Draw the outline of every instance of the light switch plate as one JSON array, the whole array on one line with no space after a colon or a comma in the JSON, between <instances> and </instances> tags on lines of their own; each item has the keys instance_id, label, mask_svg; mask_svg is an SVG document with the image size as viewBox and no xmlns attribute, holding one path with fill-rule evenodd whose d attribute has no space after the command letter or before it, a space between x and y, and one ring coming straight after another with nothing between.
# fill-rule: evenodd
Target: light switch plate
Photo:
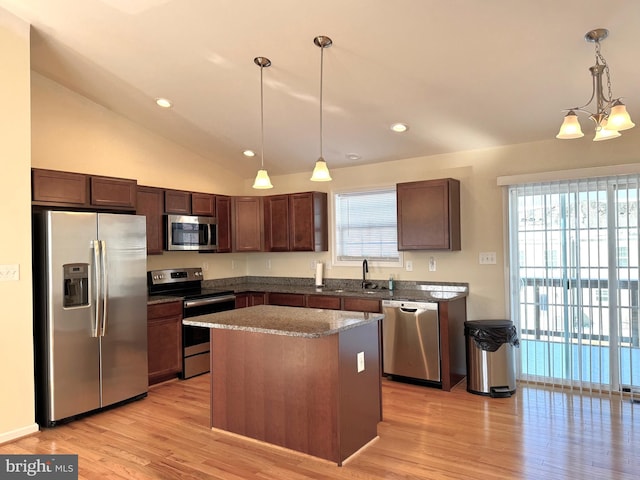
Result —
<instances>
[{"instance_id":1,"label":"light switch plate","mask_svg":"<svg viewBox=\"0 0 640 480\"><path fill-rule=\"evenodd\" d=\"M479 263L482 264L496 264L496 252L480 252L479 257Z\"/></svg>"},{"instance_id":2,"label":"light switch plate","mask_svg":"<svg viewBox=\"0 0 640 480\"><path fill-rule=\"evenodd\" d=\"M359 352L357 355L357 372L359 373L365 370L364 352Z\"/></svg>"},{"instance_id":3,"label":"light switch plate","mask_svg":"<svg viewBox=\"0 0 640 480\"><path fill-rule=\"evenodd\" d=\"M0 266L0 281L19 281L19 264L5 264Z\"/></svg>"},{"instance_id":4,"label":"light switch plate","mask_svg":"<svg viewBox=\"0 0 640 480\"><path fill-rule=\"evenodd\" d=\"M412 261L406 261L405 264L406 271L413 271L413 266Z\"/></svg>"}]
</instances>

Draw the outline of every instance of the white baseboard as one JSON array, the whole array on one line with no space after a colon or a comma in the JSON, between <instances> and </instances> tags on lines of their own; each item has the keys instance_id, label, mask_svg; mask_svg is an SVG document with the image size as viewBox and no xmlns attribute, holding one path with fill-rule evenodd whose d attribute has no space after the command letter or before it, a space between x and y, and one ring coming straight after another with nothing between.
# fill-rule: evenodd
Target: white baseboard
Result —
<instances>
[{"instance_id":1,"label":"white baseboard","mask_svg":"<svg viewBox=\"0 0 640 480\"><path fill-rule=\"evenodd\" d=\"M10 431L0 433L0 445L37 432L39 431L39 427L37 423L32 423L34 424Z\"/></svg>"}]
</instances>

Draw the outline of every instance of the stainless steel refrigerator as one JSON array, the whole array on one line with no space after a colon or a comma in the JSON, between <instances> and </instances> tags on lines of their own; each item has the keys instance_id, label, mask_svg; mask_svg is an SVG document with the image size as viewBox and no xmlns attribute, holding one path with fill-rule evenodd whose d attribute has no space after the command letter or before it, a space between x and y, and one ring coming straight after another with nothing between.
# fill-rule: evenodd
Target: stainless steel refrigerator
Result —
<instances>
[{"instance_id":1,"label":"stainless steel refrigerator","mask_svg":"<svg viewBox=\"0 0 640 480\"><path fill-rule=\"evenodd\" d=\"M144 216L85 212L42 211L34 213L33 232L35 374L36 382L36 419L41 426L50 427L84 414L146 396L148 388L147 366L146 285L146 229Z\"/></svg>"}]
</instances>

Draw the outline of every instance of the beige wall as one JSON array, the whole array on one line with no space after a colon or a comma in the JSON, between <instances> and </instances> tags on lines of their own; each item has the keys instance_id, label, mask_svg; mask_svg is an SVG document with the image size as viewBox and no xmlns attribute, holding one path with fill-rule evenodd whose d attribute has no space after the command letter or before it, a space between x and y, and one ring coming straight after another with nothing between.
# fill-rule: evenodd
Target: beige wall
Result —
<instances>
[{"instance_id":1,"label":"beige wall","mask_svg":"<svg viewBox=\"0 0 640 480\"><path fill-rule=\"evenodd\" d=\"M0 237L0 265L19 265L19 281L0 281L0 389L0 443L36 431L38 426L34 423L34 398L32 324L30 186L30 106L29 87L30 67L29 26L6 12L0 9L0 56L2 60L0 79L0 162L2 166L2 175L0 193L0 217L3 225Z\"/></svg>"},{"instance_id":2,"label":"beige wall","mask_svg":"<svg viewBox=\"0 0 640 480\"><path fill-rule=\"evenodd\" d=\"M438 156L399 160L371 166L332 169L333 182L316 184L309 181L313 160L309 161L309 172L271 178L276 188L264 194L319 190L331 193L356 188L391 185L400 182L447 177L461 180L462 252L414 252L405 254L405 260L413 260L412 273L399 268L370 268L370 279L386 279L392 272L397 279L469 283L468 319L503 318L507 315L505 245L503 191L495 184L498 176L639 162L640 128L625 132L620 139L595 144L587 138L563 142L552 138L558 125L551 124L548 141ZM142 184L222 194L257 194L251 187L252 179L243 180L203 158L133 123L37 74L32 73L32 166L37 167L135 178ZM31 426L33 421L30 288L28 238L21 237L1 238L0 263L21 263L22 279L18 283L0 282L0 296L5 314L0 325L0 344L3 385L11 385L11 397L2 389L0 434ZM7 110L5 105L17 102L28 87L27 42L21 43L4 28L0 34L10 37L1 44L16 45L5 52L5 62L15 63L16 78L1 78L5 100L0 118L9 123L10 143L4 142L6 171L3 180L12 188L0 190L0 205L5 205L4 218L14 219L11 226L25 232L29 227L28 127L24 125L28 99L19 100L24 104ZM299 253L199 254L172 252L148 257L148 269L182 266L203 266L207 279L243 275L313 277L312 262L323 261L328 268L325 276L335 278L360 278L360 267L331 267L331 253ZM498 264L478 265L478 254L485 251L497 251ZM428 262L431 255L436 259L437 271L428 272ZM4 413L16 409L23 413L9 418ZM20 299L21 308L12 307Z\"/></svg>"}]
</instances>

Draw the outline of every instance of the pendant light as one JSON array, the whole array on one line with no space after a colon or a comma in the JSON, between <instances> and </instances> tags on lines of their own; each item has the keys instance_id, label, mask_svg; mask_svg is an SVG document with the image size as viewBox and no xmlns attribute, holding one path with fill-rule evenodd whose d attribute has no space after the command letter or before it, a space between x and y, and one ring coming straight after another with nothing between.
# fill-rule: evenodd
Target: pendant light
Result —
<instances>
[{"instance_id":1,"label":"pendant light","mask_svg":"<svg viewBox=\"0 0 640 480\"><path fill-rule=\"evenodd\" d=\"M260 67L260 92L261 114L261 169L258 170L253 186L254 189L268 189L273 188L266 169L264 169L264 119L263 96L263 68L271 66L271 61L265 57L254 57L254 63Z\"/></svg>"},{"instance_id":2,"label":"pendant light","mask_svg":"<svg viewBox=\"0 0 640 480\"><path fill-rule=\"evenodd\" d=\"M323 137L323 117L322 119L323 111L322 103L323 81L323 57L324 49L330 47L332 44L332 40L326 36L319 36L314 39L314 44L321 48L320 77L320 94L319 98L320 110L320 155L315 165L311 179L311 181L317 181L319 182L332 180L326 163L323 157L322 143Z\"/></svg>"}]
</instances>

